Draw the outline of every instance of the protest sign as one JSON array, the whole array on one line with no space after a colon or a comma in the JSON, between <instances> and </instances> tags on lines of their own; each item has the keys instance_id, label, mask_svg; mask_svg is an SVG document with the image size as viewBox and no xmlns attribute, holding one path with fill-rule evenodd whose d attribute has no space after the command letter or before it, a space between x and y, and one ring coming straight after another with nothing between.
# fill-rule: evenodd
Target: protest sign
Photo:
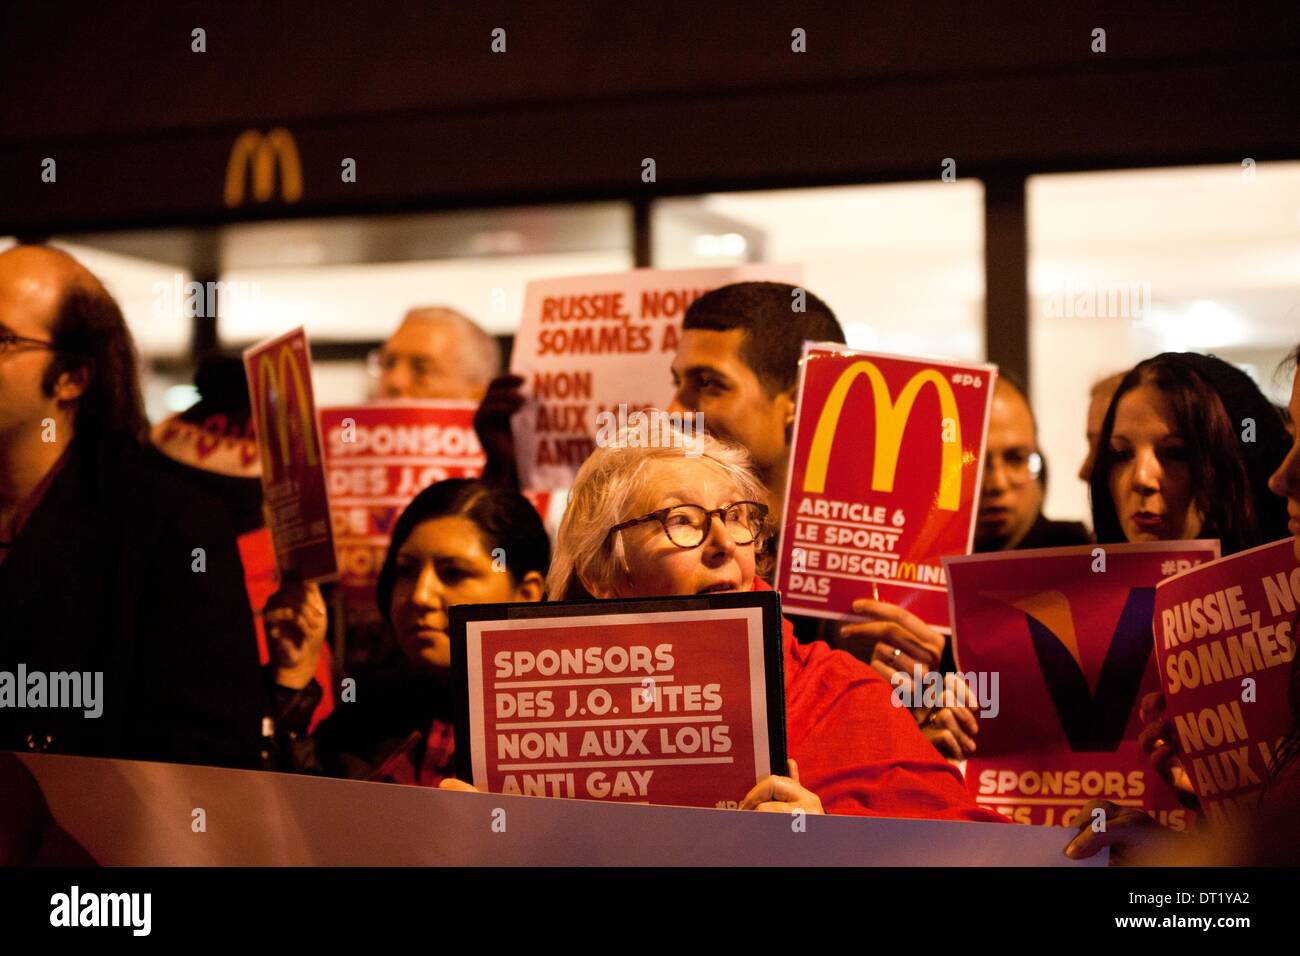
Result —
<instances>
[{"instance_id":1,"label":"protest sign","mask_svg":"<svg viewBox=\"0 0 1300 956\"><path fill-rule=\"evenodd\" d=\"M1168 720L1174 729L1180 760L1199 798L1206 819L1217 822L1253 813L1256 798L1268 776L1277 745L1294 727L1289 695L1300 593L1300 569L1290 537L1190 569L1158 584L1155 602L1155 640Z\"/></svg>"},{"instance_id":2,"label":"protest sign","mask_svg":"<svg viewBox=\"0 0 1300 956\"><path fill-rule=\"evenodd\" d=\"M901 605L940 631L948 629L948 606L942 556L969 553L974 532L995 367L857 352L835 343L805 343L778 558L777 585L788 613L847 619L854 599L873 598Z\"/></svg>"},{"instance_id":3,"label":"protest sign","mask_svg":"<svg viewBox=\"0 0 1300 956\"><path fill-rule=\"evenodd\" d=\"M1142 727L1137 704L1143 694L1160 689L1151 628L1156 586L1164 578L1218 557L1219 542L1197 540L1087 546L994 553L944 559L950 582L954 647L958 669L968 684L982 681L994 689L992 704L981 712L976 752L966 762L967 785L979 803L1021 823L1070 826L1082 805L1095 798L1146 810L1167 826L1183 830L1190 821L1172 789L1159 780L1136 740Z\"/></svg>"},{"instance_id":4,"label":"protest sign","mask_svg":"<svg viewBox=\"0 0 1300 956\"><path fill-rule=\"evenodd\" d=\"M315 411L309 346L302 326L249 348L243 352L252 412L260 452L263 495L281 576L295 575L309 581L334 577L337 573L319 432Z\"/></svg>"},{"instance_id":5,"label":"protest sign","mask_svg":"<svg viewBox=\"0 0 1300 956\"><path fill-rule=\"evenodd\" d=\"M395 401L363 405L322 408L320 418L325 450L326 477L339 572L350 627L362 618L376 619L375 588L394 524L412 498L427 486L444 479L478 477L485 458L473 427L474 403L457 401Z\"/></svg>"},{"instance_id":6,"label":"protest sign","mask_svg":"<svg viewBox=\"0 0 1300 956\"><path fill-rule=\"evenodd\" d=\"M676 270L636 270L624 273L541 280L527 283L524 310L511 359L511 372L524 378L527 404L511 419L521 484L527 490L557 490L571 487L574 475L596 445L598 433L614 434L620 425L646 408L666 409L674 394L670 367L681 336L682 316L689 305L707 291L745 279L800 283L803 269L790 266L753 265L724 268ZM691 437L699 433L698 417L690 414L673 419Z\"/></svg>"},{"instance_id":7,"label":"protest sign","mask_svg":"<svg viewBox=\"0 0 1300 956\"><path fill-rule=\"evenodd\" d=\"M735 807L761 777L785 771L784 691L779 600L774 591L740 594L553 604L460 605L450 608L453 668L463 708L455 723L458 776L489 792L690 806Z\"/></svg>"}]
</instances>

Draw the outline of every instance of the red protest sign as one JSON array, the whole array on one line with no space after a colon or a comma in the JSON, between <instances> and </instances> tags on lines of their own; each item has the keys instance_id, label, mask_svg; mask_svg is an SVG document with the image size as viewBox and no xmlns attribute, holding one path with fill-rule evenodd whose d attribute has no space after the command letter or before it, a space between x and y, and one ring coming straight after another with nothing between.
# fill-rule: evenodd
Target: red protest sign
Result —
<instances>
[{"instance_id":1,"label":"red protest sign","mask_svg":"<svg viewBox=\"0 0 1300 956\"><path fill-rule=\"evenodd\" d=\"M414 496L429 485L445 479L478 477L485 458L471 422L476 408L473 402L445 401L404 401L324 408L319 413L324 439L327 487L341 584L349 610L373 609L375 587L395 522Z\"/></svg>"},{"instance_id":2,"label":"red protest sign","mask_svg":"<svg viewBox=\"0 0 1300 956\"><path fill-rule=\"evenodd\" d=\"M778 561L777 584L787 612L830 618L849 618L854 599L876 598L903 606L936 628L948 628L948 608L942 556L969 553L973 536L995 367L856 352L832 343L805 343Z\"/></svg>"},{"instance_id":3,"label":"red protest sign","mask_svg":"<svg viewBox=\"0 0 1300 956\"><path fill-rule=\"evenodd\" d=\"M959 671L969 685L993 691L981 701L978 749L965 766L968 787L979 803L1023 823L1069 826L1085 802L1097 798L1147 810L1163 824L1182 830L1189 822L1172 789L1161 782L1136 741L1142 727L1137 704L1142 695L1160 688L1151 632L1156 585L1166 576L1218 557L1218 541L1174 541L1016 551L944 559L950 582L954 648Z\"/></svg>"},{"instance_id":4,"label":"red protest sign","mask_svg":"<svg viewBox=\"0 0 1300 956\"><path fill-rule=\"evenodd\" d=\"M298 574L305 580L327 579L337 573L324 475L324 464L315 412L309 346L302 327L244 350L243 355L261 460L263 494L281 575Z\"/></svg>"},{"instance_id":5,"label":"red protest sign","mask_svg":"<svg viewBox=\"0 0 1300 956\"><path fill-rule=\"evenodd\" d=\"M1202 811L1211 822L1253 813L1255 799L1267 778L1276 746L1293 727L1289 695L1297 616L1300 605L1300 572L1291 537L1196 567L1158 584L1155 601L1155 642L1166 705L1166 716L1173 727L1181 761L1200 800Z\"/></svg>"},{"instance_id":6,"label":"red protest sign","mask_svg":"<svg viewBox=\"0 0 1300 956\"><path fill-rule=\"evenodd\" d=\"M785 770L785 737L779 604L773 591L737 595L542 605L457 606L450 609L454 673L463 690L464 710L456 724L458 774L482 790L501 793L691 806L735 807L761 777Z\"/></svg>"}]
</instances>

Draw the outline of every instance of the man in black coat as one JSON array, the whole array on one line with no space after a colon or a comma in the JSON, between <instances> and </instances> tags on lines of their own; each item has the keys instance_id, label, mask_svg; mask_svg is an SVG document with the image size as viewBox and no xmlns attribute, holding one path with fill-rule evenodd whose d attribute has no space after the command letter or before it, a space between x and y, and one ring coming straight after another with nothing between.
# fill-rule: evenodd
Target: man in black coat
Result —
<instances>
[{"instance_id":1,"label":"man in black coat","mask_svg":"<svg viewBox=\"0 0 1300 956\"><path fill-rule=\"evenodd\" d=\"M247 767L260 765L263 704L254 631L237 547L223 505L160 470L142 451L147 425L142 409L133 346L119 308L100 283L70 255L42 246L18 246L0 255L0 748Z\"/></svg>"}]
</instances>

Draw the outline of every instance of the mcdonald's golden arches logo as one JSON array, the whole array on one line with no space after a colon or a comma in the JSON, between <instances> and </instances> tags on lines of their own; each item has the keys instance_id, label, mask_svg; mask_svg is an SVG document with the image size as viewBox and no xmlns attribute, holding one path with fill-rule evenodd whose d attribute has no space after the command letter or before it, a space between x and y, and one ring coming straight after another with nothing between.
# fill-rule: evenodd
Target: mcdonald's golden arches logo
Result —
<instances>
[{"instance_id":1,"label":"mcdonald's golden arches logo","mask_svg":"<svg viewBox=\"0 0 1300 956\"><path fill-rule=\"evenodd\" d=\"M225 205L231 208L242 206L245 196L246 169L251 166L252 192L254 200L260 203L271 200L274 193L275 169L280 168L281 198L284 203L296 203L303 194L301 162L293 136L285 128L274 128L264 135L256 130L247 130L236 139L228 159L223 196Z\"/></svg>"},{"instance_id":2,"label":"mcdonald's golden arches logo","mask_svg":"<svg viewBox=\"0 0 1300 956\"><path fill-rule=\"evenodd\" d=\"M315 466L320 459L316 444L312 408L300 366L297 360L292 343L285 343L272 355L269 351L259 357L257 373L258 390L260 397L257 422L258 437L268 476L275 473L277 462L281 464L290 461L289 396L284 387L292 378L305 455L308 465ZM270 413L270 397L273 393L276 399L275 421L280 453L278 458L271 455L271 433L268 420Z\"/></svg>"},{"instance_id":3,"label":"mcdonald's golden arches logo","mask_svg":"<svg viewBox=\"0 0 1300 956\"><path fill-rule=\"evenodd\" d=\"M936 369L925 369L913 375L903 388L896 404L892 399L887 382L878 367L869 360L855 362L842 372L832 388L823 407L815 429L806 467L803 487L805 492L824 493L831 450L848 393L859 376L865 376L870 383L874 402L876 434L871 485L872 490L888 493L893 491L899 454L905 429L917 396L925 385L932 384L938 394L942 419L953 423L952 441L945 441L950 435L941 433L941 459L938 502L939 509L957 511L960 501L962 474L962 447L959 416L955 396L949 383Z\"/></svg>"}]
</instances>

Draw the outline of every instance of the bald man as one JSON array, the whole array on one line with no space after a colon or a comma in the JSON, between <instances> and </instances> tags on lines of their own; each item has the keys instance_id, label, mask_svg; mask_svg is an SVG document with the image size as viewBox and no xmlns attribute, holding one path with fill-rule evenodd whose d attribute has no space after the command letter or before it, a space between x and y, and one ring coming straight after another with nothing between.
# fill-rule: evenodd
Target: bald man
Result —
<instances>
[{"instance_id":1,"label":"bald man","mask_svg":"<svg viewBox=\"0 0 1300 956\"><path fill-rule=\"evenodd\" d=\"M1088 543L1090 539L1083 524L1051 521L1042 514L1045 491L1045 466L1037 441L1035 420L1024 393L1004 375L998 378L992 402L974 550L978 552L1064 546Z\"/></svg>"},{"instance_id":2,"label":"bald man","mask_svg":"<svg viewBox=\"0 0 1300 956\"><path fill-rule=\"evenodd\" d=\"M399 327L372 359L374 370L378 377L380 398L456 399L482 401L489 383L500 370L501 356L498 342L465 315L446 307L420 307L408 311Z\"/></svg>"},{"instance_id":3,"label":"bald man","mask_svg":"<svg viewBox=\"0 0 1300 956\"><path fill-rule=\"evenodd\" d=\"M132 341L119 308L96 278L67 253L40 246L19 246L0 254L0 610L0 749L121 757L251 767L260 765L262 700L256 645L237 546L222 505L163 472L143 453L146 431Z\"/></svg>"}]
</instances>

